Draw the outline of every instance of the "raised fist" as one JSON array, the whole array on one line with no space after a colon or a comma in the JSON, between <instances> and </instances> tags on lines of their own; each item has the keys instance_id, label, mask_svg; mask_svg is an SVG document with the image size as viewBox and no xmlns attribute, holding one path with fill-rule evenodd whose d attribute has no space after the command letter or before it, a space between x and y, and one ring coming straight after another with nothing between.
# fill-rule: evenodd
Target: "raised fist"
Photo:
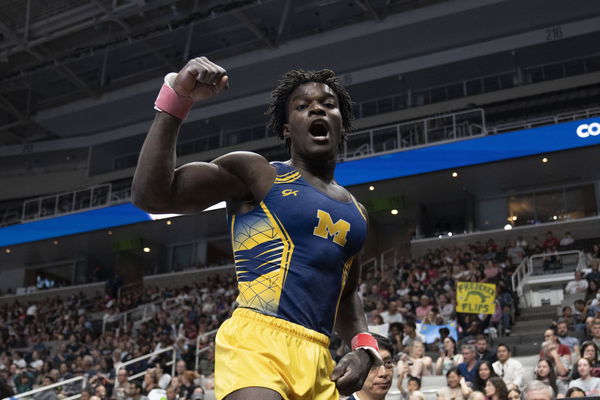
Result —
<instances>
[{"instance_id":1,"label":"raised fist","mask_svg":"<svg viewBox=\"0 0 600 400\"><path fill-rule=\"evenodd\" d=\"M212 62L205 57L199 57L191 60L181 69L174 80L170 82L173 90L182 96L189 97L196 101L207 99L217 94L228 87L228 78L226 70L218 65Z\"/></svg>"}]
</instances>

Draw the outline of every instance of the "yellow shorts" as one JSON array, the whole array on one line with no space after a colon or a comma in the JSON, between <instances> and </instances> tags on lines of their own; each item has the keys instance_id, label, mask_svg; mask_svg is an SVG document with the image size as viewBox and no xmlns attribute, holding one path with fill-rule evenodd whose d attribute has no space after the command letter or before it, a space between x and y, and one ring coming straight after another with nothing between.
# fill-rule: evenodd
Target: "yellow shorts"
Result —
<instances>
[{"instance_id":1,"label":"yellow shorts","mask_svg":"<svg viewBox=\"0 0 600 400\"><path fill-rule=\"evenodd\" d=\"M334 367L334 363L328 350L329 340L327 336L304 327L278 318L264 315L248 309L239 308L234 311L233 316L222 324L216 336L215 367L215 393L218 400L239 389L247 387L264 387L277 391L285 400L339 400L339 395L334 383L328 378Z\"/></svg>"}]
</instances>

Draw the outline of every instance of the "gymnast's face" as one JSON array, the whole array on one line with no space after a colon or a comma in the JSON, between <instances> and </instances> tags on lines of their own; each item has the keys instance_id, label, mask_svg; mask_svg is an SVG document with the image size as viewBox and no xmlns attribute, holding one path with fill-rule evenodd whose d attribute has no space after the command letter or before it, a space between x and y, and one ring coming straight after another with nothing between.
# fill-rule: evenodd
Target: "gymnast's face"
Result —
<instances>
[{"instance_id":1,"label":"gymnast's face","mask_svg":"<svg viewBox=\"0 0 600 400\"><path fill-rule=\"evenodd\" d=\"M341 141L342 118L340 113L337 95L329 86L323 83L310 82L298 86L289 96L287 107L287 121L283 130L284 137L291 139L291 151L292 157L309 158L335 157Z\"/></svg>"}]
</instances>

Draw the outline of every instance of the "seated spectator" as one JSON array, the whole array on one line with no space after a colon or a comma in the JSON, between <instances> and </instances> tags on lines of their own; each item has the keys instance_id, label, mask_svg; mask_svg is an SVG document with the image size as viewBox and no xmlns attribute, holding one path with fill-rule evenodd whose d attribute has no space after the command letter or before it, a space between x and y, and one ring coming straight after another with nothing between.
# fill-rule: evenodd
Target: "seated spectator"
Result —
<instances>
[{"instance_id":1,"label":"seated spectator","mask_svg":"<svg viewBox=\"0 0 600 400\"><path fill-rule=\"evenodd\" d=\"M600 347L600 318L594 318L592 319L591 320L591 328L590 326L591 335L587 337L587 339L592 341L598 347Z\"/></svg>"},{"instance_id":2,"label":"seated spectator","mask_svg":"<svg viewBox=\"0 0 600 400\"><path fill-rule=\"evenodd\" d=\"M575 322L575 330L578 332L586 333L586 320L588 316L588 311L586 305L584 301L580 299L574 301L574 307L573 318Z\"/></svg>"},{"instance_id":3,"label":"seated spectator","mask_svg":"<svg viewBox=\"0 0 600 400\"><path fill-rule=\"evenodd\" d=\"M124 400L128 391L129 384L128 379L128 374L126 368L119 368L114 385L113 392L113 397L118 400Z\"/></svg>"},{"instance_id":4,"label":"seated spectator","mask_svg":"<svg viewBox=\"0 0 600 400\"><path fill-rule=\"evenodd\" d=\"M493 369L492 365L493 364L486 360L483 360L479 363L476 374L475 379L472 386L473 386L474 390L485 392L485 387L489 378L498 376Z\"/></svg>"},{"instance_id":5,"label":"seated spectator","mask_svg":"<svg viewBox=\"0 0 600 400\"><path fill-rule=\"evenodd\" d=\"M497 361L496 352L488 348L488 341L485 335L480 334L475 337L476 357L479 362L485 360L490 362L490 364Z\"/></svg>"},{"instance_id":6,"label":"seated spectator","mask_svg":"<svg viewBox=\"0 0 600 400\"><path fill-rule=\"evenodd\" d=\"M575 271L575 279L568 282L565 288L565 293L569 294L573 294L583 292L587 290L588 284L587 280L582 279L582 271Z\"/></svg>"},{"instance_id":7,"label":"seated spectator","mask_svg":"<svg viewBox=\"0 0 600 400\"><path fill-rule=\"evenodd\" d=\"M591 315L595 315L596 311L594 308L599 304L597 300L598 296L598 292L599 286L598 281L594 280L588 281L588 286L586 290L584 300L589 307L589 311Z\"/></svg>"},{"instance_id":8,"label":"seated spectator","mask_svg":"<svg viewBox=\"0 0 600 400\"><path fill-rule=\"evenodd\" d=\"M568 247L572 245L575 241L575 240L572 235L571 232L565 232L564 236L561 239L559 243L559 246L562 248Z\"/></svg>"},{"instance_id":9,"label":"seated spectator","mask_svg":"<svg viewBox=\"0 0 600 400\"><path fill-rule=\"evenodd\" d=\"M395 351L392 354L396 354L403 351L404 347L402 344L403 338L404 332L403 334L404 327L402 323L395 322L397 323L391 323L389 327L388 338L391 341Z\"/></svg>"},{"instance_id":10,"label":"seated spectator","mask_svg":"<svg viewBox=\"0 0 600 400\"><path fill-rule=\"evenodd\" d=\"M14 386L17 394L26 392L32 390L34 385L35 377L33 373L24 368L19 368L17 372L13 379Z\"/></svg>"},{"instance_id":11,"label":"seated spectator","mask_svg":"<svg viewBox=\"0 0 600 400\"><path fill-rule=\"evenodd\" d=\"M542 246L543 250L548 249L556 248L560 244L559 240L555 237L554 236L551 231L547 231L546 238L543 243Z\"/></svg>"},{"instance_id":12,"label":"seated spectator","mask_svg":"<svg viewBox=\"0 0 600 400\"><path fill-rule=\"evenodd\" d=\"M433 363L431 357L425 355L425 347L423 343L415 341L410 347L408 356L401 357L402 368L405 364L409 366L408 372L410 376L421 378L423 376L432 375L432 365Z\"/></svg>"},{"instance_id":13,"label":"seated spectator","mask_svg":"<svg viewBox=\"0 0 600 400\"><path fill-rule=\"evenodd\" d=\"M144 376L143 387L144 391L143 392L146 396L154 389L159 387L158 384L158 380L155 373L155 369L153 368L148 368L145 373Z\"/></svg>"},{"instance_id":14,"label":"seated spectator","mask_svg":"<svg viewBox=\"0 0 600 400\"><path fill-rule=\"evenodd\" d=\"M519 388L522 386L524 372L522 364L517 360L511 357L511 352L507 345L503 344L499 344L497 347L497 355L498 361L492 364L495 372L511 389L513 385Z\"/></svg>"},{"instance_id":15,"label":"seated spectator","mask_svg":"<svg viewBox=\"0 0 600 400\"><path fill-rule=\"evenodd\" d=\"M430 303L430 298L426 295L422 295L420 298L420 302L418 307L416 308L415 312L417 320L422 321L427 315L432 308L433 307Z\"/></svg>"},{"instance_id":16,"label":"seated spectator","mask_svg":"<svg viewBox=\"0 0 600 400\"><path fill-rule=\"evenodd\" d=\"M416 325L414 321L407 321L404 325L404 337L402 343L404 347L410 347L414 341L425 343L425 337L421 334L416 332Z\"/></svg>"},{"instance_id":17,"label":"seated spectator","mask_svg":"<svg viewBox=\"0 0 600 400\"><path fill-rule=\"evenodd\" d=\"M484 393L480 391L474 391L470 393L467 399L468 400L487 400L487 399Z\"/></svg>"},{"instance_id":18,"label":"seated spectator","mask_svg":"<svg viewBox=\"0 0 600 400\"><path fill-rule=\"evenodd\" d=\"M590 375L596 377L600 377L600 362L599 364L600 356L600 352L594 342L590 341L585 341L582 345L580 349L580 358L587 358L591 365L591 370ZM573 368L571 375L572 380L579 378L578 368Z\"/></svg>"},{"instance_id":19,"label":"seated spectator","mask_svg":"<svg viewBox=\"0 0 600 400\"><path fill-rule=\"evenodd\" d=\"M414 400L420 398L424 399L424 394L420 391L421 387L421 378L413 377L407 374L408 370L408 365L398 374L397 385L398 388L401 393L403 400ZM409 376L407 382L406 389L404 388L403 381L405 376Z\"/></svg>"},{"instance_id":20,"label":"seated spectator","mask_svg":"<svg viewBox=\"0 0 600 400\"><path fill-rule=\"evenodd\" d=\"M567 398L575 398L586 397L586 393L581 388L577 387L572 387L568 389L565 396Z\"/></svg>"},{"instance_id":21,"label":"seated spectator","mask_svg":"<svg viewBox=\"0 0 600 400\"><path fill-rule=\"evenodd\" d=\"M529 246L527 241L524 239L522 235L519 235L515 243L516 246L520 247L526 251L527 251Z\"/></svg>"},{"instance_id":22,"label":"seated spectator","mask_svg":"<svg viewBox=\"0 0 600 400\"><path fill-rule=\"evenodd\" d=\"M148 396L147 398L143 393L143 388L142 383L136 380L131 382L130 383L128 390L128 394L130 399L133 400L148 400Z\"/></svg>"},{"instance_id":23,"label":"seated spectator","mask_svg":"<svg viewBox=\"0 0 600 400\"><path fill-rule=\"evenodd\" d=\"M506 254L511 263L512 266L517 267L523 260L526 256L526 250L515 241L511 241L510 246L506 250Z\"/></svg>"},{"instance_id":24,"label":"seated spectator","mask_svg":"<svg viewBox=\"0 0 600 400\"><path fill-rule=\"evenodd\" d=\"M580 344L578 339L574 337L568 335L568 324L565 320L560 320L557 324L556 329L559 342L564 345L568 346L571 353L578 354L580 348L579 344Z\"/></svg>"},{"instance_id":25,"label":"seated spectator","mask_svg":"<svg viewBox=\"0 0 600 400\"><path fill-rule=\"evenodd\" d=\"M451 368L446 374L446 378L447 386L437 391L437 400L461 400L466 399L472 390L467 384L464 378L460 374L456 368Z\"/></svg>"},{"instance_id":26,"label":"seated spectator","mask_svg":"<svg viewBox=\"0 0 600 400\"><path fill-rule=\"evenodd\" d=\"M386 338L380 335L374 334L373 335L377 341L379 352L383 363L377 367L372 367L361 389L356 393L348 397L348 400L384 400L391 386L394 371L393 350L391 342Z\"/></svg>"},{"instance_id":27,"label":"seated spectator","mask_svg":"<svg viewBox=\"0 0 600 400\"><path fill-rule=\"evenodd\" d=\"M190 398L193 393L196 386L195 381L198 376L195 371L187 370L181 375L179 397Z\"/></svg>"},{"instance_id":28,"label":"seated spectator","mask_svg":"<svg viewBox=\"0 0 600 400\"><path fill-rule=\"evenodd\" d=\"M590 260L590 266L591 270L585 275L585 279L589 282L592 281L600 281L600 260L596 258Z\"/></svg>"},{"instance_id":29,"label":"seated spectator","mask_svg":"<svg viewBox=\"0 0 600 400\"><path fill-rule=\"evenodd\" d=\"M555 396L551 387L545 383L540 381L534 380L528 383L524 388L522 392L521 398L524 400L552 400L556 397L561 397L559 396Z\"/></svg>"},{"instance_id":30,"label":"seated spectator","mask_svg":"<svg viewBox=\"0 0 600 400\"><path fill-rule=\"evenodd\" d=\"M547 384L552 388L555 395L561 397L563 397L568 389L568 385L561 379L558 379L555 371L554 364L553 360L548 358L543 358L538 361L535 371L535 379L543 382Z\"/></svg>"},{"instance_id":31,"label":"seated spectator","mask_svg":"<svg viewBox=\"0 0 600 400\"><path fill-rule=\"evenodd\" d=\"M514 388L510 390L509 389L507 396L507 400L520 400L521 398L521 392L518 388Z\"/></svg>"},{"instance_id":32,"label":"seated spectator","mask_svg":"<svg viewBox=\"0 0 600 400\"><path fill-rule=\"evenodd\" d=\"M394 322L400 322L400 323L404 322L404 318L398 309L398 303L395 301L390 301L386 310L380 313L380 314L383 319L384 323L390 324Z\"/></svg>"},{"instance_id":33,"label":"seated spectator","mask_svg":"<svg viewBox=\"0 0 600 400\"><path fill-rule=\"evenodd\" d=\"M443 347L437 360L435 366L435 373L438 375L445 375L449 370L458 366L463 361L462 354L457 354L457 346L456 342L452 337L448 336L443 339Z\"/></svg>"},{"instance_id":34,"label":"seated spectator","mask_svg":"<svg viewBox=\"0 0 600 400\"><path fill-rule=\"evenodd\" d=\"M546 330L544 334L544 342L540 351L540 358L548 358L552 360L556 370L556 372L560 377L567 376L571 365L571 353L568 346L559 343L556 328L552 327Z\"/></svg>"},{"instance_id":35,"label":"seated spectator","mask_svg":"<svg viewBox=\"0 0 600 400\"><path fill-rule=\"evenodd\" d=\"M438 296L438 306L439 314L443 319L445 323L453 319L455 309L454 304L448 301L448 297L443 293Z\"/></svg>"},{"instance_id":36,"label":"seated spectator","mask_svg":"<svg viewBox=\"0 0 600 400\"><path fill-rule=\"evenodd\" d=\"M580 376L580 378L571 381L568 388L576 387L581 388L586 394L586 396L596 396L600 395L600 378L594 377L591 375L591 371L592 365L587 358L581 358L577 363L577 370Z\"/></svg>"},{"instance_id":37,"label":"seated spectator","mask_svg":"<svg viewBox=\"0 0 600 400\"><path fill-rule=\"evenodd\" d=\"M176 388L172 386L169 386L166 390L166 399L169 400L177 400L177 393L178 393Z\"/></svg>"},{"instance_id":38,"label":"seated spectator","mask_svg":"<svg viewBox=\"0 0 600 400\"><path fill-rule=\"evenodd\" d=\"M562 268L561 259L558 257L556 248L553 247L549 248L545 248L543 251L543 255L544 255L542 260L543 264L543 270L546 271L554 270Z\"/></svg>"},{"instance_id":39,"label":"seated spectator","mask_svg":"<svg viewBox=\"0 0 600 400\"><path fill-rule=\"evenodd\" d=\"M486 384L485 391L486 398L490 400L506 400L507 398L508 391L507 387L505 383L501 378L497 377L491 377Z\"/></svg>"},{"instance_id":40,"label":"seated spectator","mask_svg":"<svg viewBox=\"0 0 600 400\"><path fill-rule=\"evenodd\" d=\"M167 373L168 369L166 364L162 362L158 362L154 364L154 371L158 385L162 389L166 389L169 385L171 380L171 376Z\"/></svg>"},{"instance_id":41,"label":"seated spectator","mask_svg":"<svg viewBox=\"0 0 600 400\"><path fill-rule=\"evenodd\" d=\"M476 375L479 362L477 360L475 356L475 347L471 345L463 345L462 348L463 362L458 365L457 368L461 376L468 382L472 384L475 380Z\"/></svg>"}]
</instances>

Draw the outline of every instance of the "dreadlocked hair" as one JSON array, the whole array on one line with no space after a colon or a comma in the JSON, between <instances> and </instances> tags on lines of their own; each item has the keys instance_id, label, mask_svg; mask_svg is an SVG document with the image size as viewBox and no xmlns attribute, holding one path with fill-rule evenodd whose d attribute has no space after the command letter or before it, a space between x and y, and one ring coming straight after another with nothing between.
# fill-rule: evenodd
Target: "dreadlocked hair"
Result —
<instances>
[{"instance_id":1,"label":"dreadlocked hair","mask_svg":"<svg viewBox=\"0 0 600 400\"><path fill-rule=\"evenodd\" d=\"M332 70L328 69L324 69L317 71L307 71L301 70L292 70L285 73L271 94L271 99L268 105L265 114L269 118L268 127L272 133L276 134L281 140L285 140L285 147L290 151L290 143L289 139L284 139L283 130L284 123L287 123L287 109L288 99L292 92L300 85L313 82L326 84L333 90L338 99L338 106L342 119L342 144L346 139L346 132L352 130L352 121L354 118L352 110L352 103L350 95L341 82L341 78L336 76Z\"/></svg>"}]
</instances>

